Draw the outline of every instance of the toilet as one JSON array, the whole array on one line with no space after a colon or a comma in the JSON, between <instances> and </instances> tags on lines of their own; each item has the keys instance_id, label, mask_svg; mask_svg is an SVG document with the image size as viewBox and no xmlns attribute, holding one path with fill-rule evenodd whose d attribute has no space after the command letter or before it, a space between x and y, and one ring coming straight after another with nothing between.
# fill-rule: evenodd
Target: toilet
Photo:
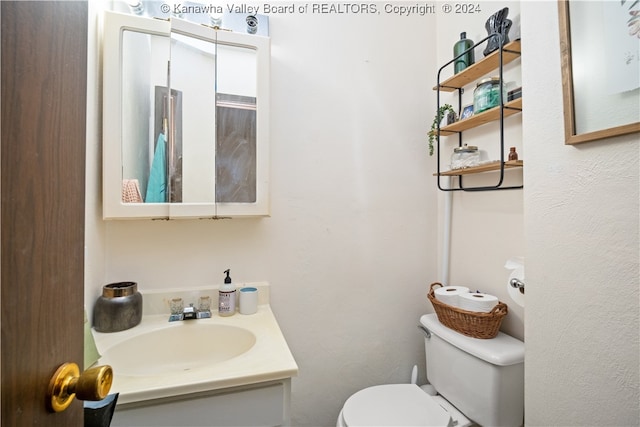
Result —
<instances>
[{"instance_id":1,"label":"toilet","mask_svg":"<svg viewBox=\"0 0 640 427\"><path fill-rule=\"evenodd\" d=\"M358 391L347 399L339 415L337 427L374 426L426 426L461 427L473 425L490 426L523 426L524 404L524 342L501 332L493 339L479 339L468 337L446 327L439 322L435 313L421 316L419 326L425 333L426 373L430 384L422 387L414 384L395 384L374 386Z\"/></svg>"}]
</instances>

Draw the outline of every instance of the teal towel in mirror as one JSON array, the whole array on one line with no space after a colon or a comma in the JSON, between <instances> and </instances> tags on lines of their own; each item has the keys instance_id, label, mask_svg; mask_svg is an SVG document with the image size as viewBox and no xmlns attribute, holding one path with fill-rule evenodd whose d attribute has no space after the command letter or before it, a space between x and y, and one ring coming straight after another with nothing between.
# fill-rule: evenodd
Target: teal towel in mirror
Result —
<instances>
[{"instance_id":1,"label":"teal towel in mirror","mask_svg":"<svg viewBox=\"0 0 640 427\"><path fill-rule=\"evenodd\" d=\"M148 203L162 203L166 202L166 163L165 136L161 133L158 137L156 145L147 188L145 202Z\"/></svg>"}]
</instances>

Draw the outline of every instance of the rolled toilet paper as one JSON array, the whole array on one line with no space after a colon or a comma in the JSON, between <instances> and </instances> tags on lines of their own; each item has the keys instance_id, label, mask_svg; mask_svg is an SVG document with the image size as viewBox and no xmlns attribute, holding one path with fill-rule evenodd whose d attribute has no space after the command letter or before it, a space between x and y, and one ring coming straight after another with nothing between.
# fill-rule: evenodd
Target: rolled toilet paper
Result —
<instances>
[{"instance_id":1,"label":"rolled toilet paper","mask_svg":"<svg viewBox=\"0 0 640 427\"><path fill-rule=\"evenodd\" d=\"M490 312L499 302L497 297L489 294L479 293L470 293L468 294L464 294L459 296L459 308L470 311L477 312Z\"/></svg>"},{"instance_id":2,"label":"rolled toilet paper","mask_svg":"<svg viewBox=\"0 0 640 427\"><path fill-rule=\"evenodd\" d=\"M456 307L460 308L459 296L463 294L469 293L469 288L461 286L447 286L436 289L434 293L436 299L446 304Z\"/></svg>"},{"instance_id":3,"label":"rolled toilet paper","mask_svg":"<svg viewBox=\"0 0 640 427\"><path fill-rule=\"evenodd\" d=\"M525 279L524 266L514 269L508 278L507 285L509 297L520 307L524 307L525 302L525 298L524 289L514 288L511 284L511 279L517 279L524 283Z\"/></svg>"}]
</instances>

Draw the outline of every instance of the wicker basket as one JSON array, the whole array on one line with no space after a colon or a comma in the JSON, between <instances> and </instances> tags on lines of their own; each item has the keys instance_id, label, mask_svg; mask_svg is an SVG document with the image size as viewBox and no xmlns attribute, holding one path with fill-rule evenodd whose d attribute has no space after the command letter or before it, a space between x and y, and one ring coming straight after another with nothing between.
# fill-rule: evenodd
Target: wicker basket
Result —
<instances>
[{"instance_id":1,"label":"wicker basket","mask_svg":"<svg viewBox=\"0 0 640 427\"><path fill-rule=\"evenodd\" d=\"M493 338L498 334L502 320L508 312L508 306L500 301L489 313L467 311L444 303L436 299L435 294L435 288L444 286L440 283L436 282L431 284L430 290L428 294L428 298L431 302L435 310L439 321L444 325L460 333L474 338L487 339Z\"/></svg>"}]
</instances>

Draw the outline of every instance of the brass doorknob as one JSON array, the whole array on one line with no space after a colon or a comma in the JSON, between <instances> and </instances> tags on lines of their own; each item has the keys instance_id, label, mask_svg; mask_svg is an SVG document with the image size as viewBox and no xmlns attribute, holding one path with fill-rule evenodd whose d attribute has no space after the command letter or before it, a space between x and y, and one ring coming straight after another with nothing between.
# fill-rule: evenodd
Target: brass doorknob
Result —
<instances>
[{"instance_id":1,"label":"brass doorknob","mask_svg":"<svg viewBox=\"0 0 640 427\"><path fill-rule=\"evenodd\" d=\"M81 400L98 401L104 399L107 395L111 387L113 378L113 372L111 366L107 365L93 367L80 374L78 365L74 363L65 363L59 367L50 381L47 397L47 402L50 410L54 412L62 412L72 403L74 396Z\"/></svg>"}]
</instances>

